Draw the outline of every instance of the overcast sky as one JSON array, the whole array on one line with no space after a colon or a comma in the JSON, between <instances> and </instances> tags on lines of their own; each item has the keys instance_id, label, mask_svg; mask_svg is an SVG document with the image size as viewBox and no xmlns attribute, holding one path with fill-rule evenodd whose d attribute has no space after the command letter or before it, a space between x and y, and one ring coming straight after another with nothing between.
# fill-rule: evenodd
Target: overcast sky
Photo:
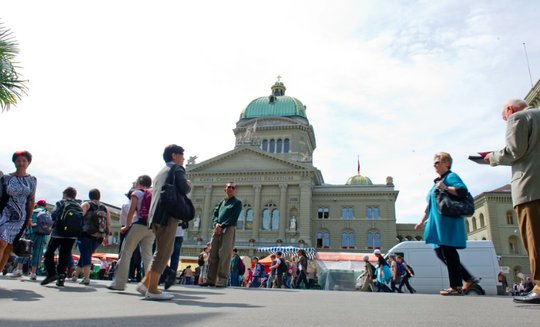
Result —
<instances>
[{"instance_id":1,"label":"overcast sky","mask_svg":"<svg viewBox=\"0 0 540 327\"><path fill-rule=\"evenodd\" d=\"M75 186L84 199L90 187L100 188L103 201L120 206L132 181L141 174L155 175L163 165L161 156L164 146L174 142L186 148L186 157L198 155L198 163L234 148L233 130L242 110L255 98L268 95L277 75L281 75L289 94L306 104L309 122L314 126L317 143L313 161L328 184L343 184L356 172L359 155L362 174L381 185L391 175L399 194L396 205L397 222L418 222L425 206L425 197L435 175L431 162L435 152L448 151L454 158L453 170L461 176L474 196L511 182L509 167L492 168L466 160L469 154L504 147L505 124L500 117L501 106L508 98L524 98L531 86L523 42L527 49L533 83L540 79L540 45L538 41L540 2L532 1L208 1L2 1L0 21L11 29L20 46L20 70L29 83L28 95L13 109L0 115L0 171L12 172L11 154L25 148L35 156L29 171L38 178L37 197L55 201L67 185Z\"/></svg>"}]
</instances>

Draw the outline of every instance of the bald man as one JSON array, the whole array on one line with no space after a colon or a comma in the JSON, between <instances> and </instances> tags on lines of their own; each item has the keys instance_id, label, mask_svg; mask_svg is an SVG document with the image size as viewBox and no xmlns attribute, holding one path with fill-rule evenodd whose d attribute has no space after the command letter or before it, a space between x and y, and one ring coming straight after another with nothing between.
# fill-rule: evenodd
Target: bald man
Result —
<instances>
[{"instance_id":1,"label":"bald man","mask_svg":"<svg viewBox=\"0 0 540 327\"><path fill-rule=\"evenodd\" d=\"M529 257L531 271L535 285L532 291L525 296L515 297L513 302L540 304L540 260L539 256L540 246L540 109L528 107L527 103L522 100L515 99L509 101L503 106L502 113L503 120L507 121L506 136L506 145L503 149L487 154L485 159L491 166L508 165L512 167L512 179L511 184L513 205L516 213L523 245Z\"/></svg>"}]
</instances>

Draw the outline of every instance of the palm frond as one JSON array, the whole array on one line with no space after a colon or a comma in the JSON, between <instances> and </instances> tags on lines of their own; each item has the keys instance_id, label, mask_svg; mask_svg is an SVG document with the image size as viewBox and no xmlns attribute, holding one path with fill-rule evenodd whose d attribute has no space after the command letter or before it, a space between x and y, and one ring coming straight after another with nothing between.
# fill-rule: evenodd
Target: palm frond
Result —
<instances>
[{"instance_id":1,"label":"palm frond","mask_svg":"<svg viewBox=\"0 0 540 327\"><path fill-rule=\"evenodd\" d=\"M12 34L13 33L0 22L0 105L2 112L5 110L9 110L11 105L16 105L18 100L20 100L27 92L27 80L23 80L17 72L17 68L19 68L14 61L15 56L19 53L18 45Z\"/></svg>"}]
</instances>

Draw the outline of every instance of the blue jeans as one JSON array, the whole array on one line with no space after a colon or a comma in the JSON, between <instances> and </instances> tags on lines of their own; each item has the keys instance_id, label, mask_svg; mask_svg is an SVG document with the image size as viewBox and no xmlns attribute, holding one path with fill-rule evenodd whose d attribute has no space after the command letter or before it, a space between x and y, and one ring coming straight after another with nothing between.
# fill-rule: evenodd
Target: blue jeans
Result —
<instances>
[{"instance_id":1,"label":"blue jeans","mask_svg":"<svg viewBox=\"0 0 540 327\"><path fill-rule=\"evenodd\" d=\"M235 269L230 272L230 285L233 286L240 286L239 276L239 272Z\"/></svg>"},{"instance_id":2,"label":"blue jeans","mask_svg":"<svg viewBox=\"0 0 540 327\"><path fill-rule=\"evenodd\" d=\"M178 267L180 254L183 241L183 237L179 236L178 235L175 239L173 250L170 261L170 269L175 272L177 271Z\"/></svg>"},{"instance_id":3,"label":"blue jeans","mask_svg":"<svg viewBox=\"0 0 540 327\"><path fill-rule=\"evenodd\" d=\"M101 243L97 239L87 236L80 236L77 241L77 244L79 248L80 254L80 258L79 258L77 266L83 268L81 267L91 266L92 262L91 261L92 255L97 248L98 248Z\"/></svg>"}]
</instances>

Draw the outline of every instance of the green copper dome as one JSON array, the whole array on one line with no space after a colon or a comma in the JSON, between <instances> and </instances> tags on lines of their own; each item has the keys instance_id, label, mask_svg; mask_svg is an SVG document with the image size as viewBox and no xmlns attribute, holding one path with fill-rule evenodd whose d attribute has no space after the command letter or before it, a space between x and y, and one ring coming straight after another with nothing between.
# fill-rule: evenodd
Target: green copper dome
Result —
<instances>
[{"instance_id":1,"label":"green copper dome","mask_svg":"<svg viewBox=\"0 0 540 327\"><path fill-rule=\"evenodd\" d=\"M346 185L373 185L372 181L369 178L365 176L360 175L356 175L351 177L347 180Z\"/></svg>"},{"instance_id":2,"label":"green copper dome","mask_svg":"<svg viewBox=\"0 0 540 327\"><path fill-rule=\"evenodd\" d=\"M240 119L245 119L258 118L272 116L300 116L306 118L306 108L298 99L285 95L286 88L283 83L278 80L271 88L273 93L270 96L262 97L253 100L243 111L240 116Z\"/></svg>"}]
</instances>

